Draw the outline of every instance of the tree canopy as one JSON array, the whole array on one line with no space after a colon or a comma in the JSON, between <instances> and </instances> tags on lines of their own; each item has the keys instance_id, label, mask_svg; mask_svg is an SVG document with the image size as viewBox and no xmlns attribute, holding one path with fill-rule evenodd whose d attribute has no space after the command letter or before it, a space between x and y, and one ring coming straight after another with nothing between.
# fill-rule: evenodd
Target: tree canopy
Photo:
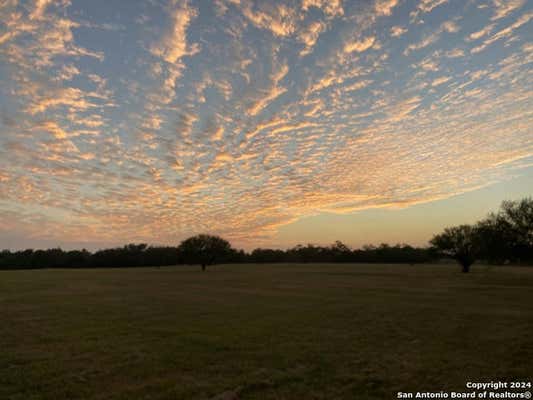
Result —
<instances>
[{"instance_id":1,"label":"tree canopy","mask_svg":"<svg viewBox=\"0 0 533 400\"><path fill-rule=\"evenodd\" d=\"M461 265L464 273L469 272L470 267L474 262L479 253L478 238L475 227L467 225L459 225L461 226L447 228L441 233L433 237L430 242L435 248L443 254L448 256L458 261Z\"/></svg>"},{"instance_id":2,"label":"tree canopy","mask_svg":"<svg viewBox=\"0 0 533 400\"><path fill-rule=\"evenodd\" d=\"M489 214L486 218L473 225L463 225L447 228L441 233L434 236L430 242L436 251L455 259L463 266L463 271L467 272L477 258L493 264L516 263L520 264L533 262L533 198L525 198L517 201L504 201L498 212Z\"/></svg>"},{"instance_id":3,"label":"tree canopy","mask_svg":"<svg viewBox=\"0 0 533 400\"><path fill-rule=\"evenodd\" d=\"M189 238L181 242L178 248L179 257L187 264L199 264L202 266L202 270L205 270L206 266L229 260L231 256L235 251L231 246L229 242L216 235L201 234Z\"/></svg>"}]
</instances>

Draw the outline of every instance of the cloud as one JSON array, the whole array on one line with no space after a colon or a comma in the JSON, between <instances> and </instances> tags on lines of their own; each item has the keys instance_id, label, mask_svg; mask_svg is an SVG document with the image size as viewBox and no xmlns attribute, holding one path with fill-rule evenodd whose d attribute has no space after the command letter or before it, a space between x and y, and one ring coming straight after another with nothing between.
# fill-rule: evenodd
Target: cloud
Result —
<instances>
[{"instance_id":1,"label":"cloud","mask_svg":"<svg viewBox=\"0 0 533 400\"><path fill-rule=\"evenodd\" d=\"M494 21L506 17L517 10L524 6L527 0L492 0L494 7L494 14L491 19Z\"/></svg>"},{"instance_id":2,"label":"cloud","mask_svg":"<svg viewBox=\"0 0 533 400\"><path fill-rule=\"evenodd\" d=\"M366 87L374 81L371 80L365 80L361 81L358 81L347 85L342 88L344 92L350 92L362 89Z\"/></svg>"},{"instance_id":3,"label":"cloud","mask_svg":"<svg viewBox=\"0 0 533 400\"><path fill-rule=\"evenodd\" d=\"M55 58L63 56L93 57L103 62L104 56L103 52L93 51L75 44L72 30L80 27L80 23L68 18L60 16L56 13L48 13L47 10L53 5L55 9L64 10L69 5L69 1L61 1L53 2L49 0L39 0L34 3L34 7L25 13L19 12L17 6L17 2L5 1L0 4L0 9L2 13L0 20L7 28L7 32L0 34L0 44L4 47L0 51L13 61L25 68L33 67L35 69L40 69L52 65ZM17 42L18 37L24 37L21 41Z\"/></svg>"},{"instance_id":4,"label":"cloud","mask_svg":"<svg viewBox=\"0 0 533 400\"><path fill-rule=\"evenodd\" d=\"M78 68L74 65L70 64L71 65L66 65L62 66L61 71L58 73L57 80L64 80L68 81L73 79L76 76L80 74L80 72Z\"/></svg>"},{"instance_id":5,"label":"cloud","mask_svg":"<svg viewBox=\"0 0 533 400\"><path fill-rule=\"evenodd\" d=\"M431 84L433 87L441 85L451 80L451 77L442 76L444 77L440 77L433 80Z\"/></svg>"},{"instance_id":6,"label":"cloud","mask_svg":"<svg viewBox=\"0 0 533 400\"><path fill-rule=\"evenodd\" d=\"M499 31L486 40L480 45L476 47L471 49L471 53L477 53L483 50L488 46L493 43L499 40L503 39L512 35L514 31L529 22L533 17L533 12L529 12L520 16L514 23L503 29Z\"/></svg>"},{"instance_id":7,"label":"cloud","mask_svg":"<svg viewBox=\"0 0 533 400\"><path fill-rule=\"evenodd\" d=\"M358 40L350 42L346 42L343 49L345 53L362 52L363 52L369 49L374 45L376 39L374 36L370 36L360 40Z\"/></svg>"},{"instance_id":8,"label":"cloud","mask_svg":"<svg viewBox=\"0 0 533 400\"><path fill-rule=\"evenodd\" d=\"M164 0L130 4L132 15L142 15L137 20L117 19L120 10L110 2L108 17L85 20L90 14L82 2L70 5L65 1L23 3L0 0L0 56L2 109L0 113L0 220L7 221L0 229L20 232L23 237L108 243L139 241L172 245L190 234L207 231L223 235L238 245L277 243L276 232L281 226L324 211L347 213L376 207L397 208L445 198L520 174L533 155L530 127L530 67L533 52L525 29L532 13L518 3L493 2L481 10L470 2L446 6L447 1L375 1L359 4L337 1L283 1L219 0L208 5L195 1ZM400 20L400 12L411 15L411 24ZM478 53L491 44L494 52Z\"/></svg>"},{"instance_id":9,"label":"cloud","mask_svg":"<svg viewBox=\"0 0 533 400\"><path fill-rule=\"evenodd\" d=\"M54 2L51 1L53 0L36 0L34 10L30 13L29 17L31 20L36 19L42 19L47 7Z\"/></svg>"},{"instance_id":10,"label":"cloud","mask_svg":"<svg viewBox=\"0 0 533 400\"><path fill-rule=\"evenodd\" d=\"M253 103L251 107L249 107L248 112L250 115L254 116L261 112L264 108L274 100L287 91L287 89L279 86L280 81L288 74L289 68L287 64L283 64L276 73L273 74L272 79L272 85L263 93L261 98Z\"/></svg>"},{"instance_id":11,"label":"cloud","mask_svg":"<svg viewBox=\"0 0 533 400\"><path fill-rule=\"evenodd\" d=\"M280 125L286 122L286 120L285 119L275 118L275 119L257 124L254 129L247 132L246 136L245 136L247 140L249 140L256 136L258 133L269 128Z\"/></svg>"},{"instance_id":12,"label":"cloud","mask_svg":"<svg viewBox=\"0 0 533 400\"><path fill-rule=\"evenodd\" d=\"M342 0L302 0L302 10L307 11L313 7L323 10L326 15L331 16L340 16L344 15L344 10L342 4Z\"/></svg>"},{"instance_id":13,"label":"cloud","mask_svg":"<svg viewBox=\"0 0 533 400\"><path fill-rule=\"evenodd\" d=\"M477 40L487 35L493 30L495 26L494 24L489 24L491 25L488 25L482 29L478 31L471 33L468 37L469 40Z\"/></svg>"},{"instance_id":14,"label":"cloud","mask_svg":"<svg viewBox=\"0 0 533 400\"><path fill-rule=\"evenodd\" d=\"M281 133L288 132L296 131L297 130L317 126L317 124L312 122L300 122L302 123L295 124L291 124L283 125L279 126L274 129L271 130L271 133L274 135Z\"/></svg>"},{"instance_id":15,"label":"cloud","mask_svg":"<svg viewBox=\"0 0 533 400\"><path fill-rule=\"evenodd\" d=\"M224 133L224 129L222 126L218 126L217 128L213 130L213 134L211 139L214 141L220 141L223 139Z\"/></svg>"},{"instance_id":16,"label":"cloud","mask_svg":"<svg viewBox=\"0 0 533 400\"><path fill-rule=\"evenodd\" d=\"M92 102L87 93L77 88L67 87L69 88L61 88L51 92L38 92L32 102L28 110L32 114L42 113L50 108L54 108L64 106L68 107L71 111L84 111L97 106L94 102Z\"/></svg>"},{"instance_id":17,"label":"cloud","mask_svg":"<svg viewBox=\"0 0 533 400\"><path fill-rule=\"evenodd\" d=\"M154 55L163 59L169 63L174 64L180 61L182 57L195 54L200 50L197 44L188 45L187 40L187 30L190 24L198 15L197 9L191 6L187 0L177 5L172 4L170 12L171 22L171 26L159 42L153 44L150 50Z\"/></svg>"},{"instance_id":18,"label":"cloud","mask_svg":"<svg viewBox=\"0 0 533 400\"><path fill-rule=\"evenodd\" d=\"M335 71L331 69L326 75L319 79L310 86L307 92L307 95L310 95L315 92L319 92L322 90L330 87L337 84L342 84L344 81L344 77L339 74Z\"/></svg>"},{"instance_id":19,"label":"cloud","mask_svg":"<svg viewBox=\"0 0 533 400\"><path fill-rule=\"evenodd\" d=\"M430 12L437 7L441 5L445 4L449 1L447 0L420 0L417 9L424 13L428 13Z\"/></svg>"},{"instance_id":20,"label":"cloud","mask_svg":"<svg viewBox=\"0 0 533 400\"><path fill-rule=\"evenodd\" d=\"M389 118L386 120L393 123L396 122L400 122L409 117L410 114L420 106L421 98L417 96L400 101L388 108L388 112Z\"/></svg>"},{"instance_id":21,"label":"cloud","mask_svg":"<svg viewBox=\"0 0 533 400\"><path fill-rule=\"evenodd\" d=\"M423 60L418 64L415 66L427 71L432 71L434 72L439 71L439 65L437 61L436 62L436 57L428 57Z\"/></svg>"},{"instance_id":22,"label":"cloud","mask_svg":"<svg viewBox=\"0 0 533 400\"><path fill-rule=\"evenodd\" d=\"M390 16L392 13L393 8L397 6L399 2L399 0L376 0L375 6L375 10L377 14L377 15Z\"/></svg>"},{"instance_id":23,"label":"cloud","mask_svg":"<svg viewBox=\"0 0 533 400\"><path fill-rule=\"evenodd\" d=\"M460 28L455 21L451 20L442 23L437 30L426 36L421 40L419 42L410 44L404 52L404 55L409 55L413 51L422 49L436 43L444 32L450 33L454 33L459 32Z\"/></svg>"},{"instance_id":24,"label":"cloud","mask_svg":"<svg viewBox=\"0 0 533 400\"><path fill-rule=\"evenodd\" d=\"M417 21L420 15L423 14L430 13L434 9L449 2L446 0L420 0L416 8L410 12L411 22ZM418 23L423 22L422 20Z\"/></svg>"},{"instance_id":25,"label":"cloud","mask_svg":"<svg viewBox=\"0 0 533 400\"><path fill-rule=\"evenodd\" d=\"M274 36L288 36L293 34L297 28L297 19L298 19L296 10L282 3L275 3L263 2L259 3L259 7L256 9L247 2L242 8L243 15L253 24L258 28L270 31Z\"/></svg>"},{"instance_id":26,"label":"cloud","mask_svg":"<svg viewBox=\"0 0 533 400\"><path fill-rule=\"evenodd\" d=\"M248 109L248 113L253 116L257 115L259 113L270 103L281 95L285 93L287 89L282 87L274 86L259 100L253 103L253 105Z\"/></svg>"},{"instance_id":27,"label":"cloud","mask_svg":"<svg viewBox=\"0 0 533 400\"><path fill-rule=\"evenodd\" d=\"M215 162L224 163L233 161L234 159L230 154L225 152L222 152L218 154L217 155L215 158Z\"/></svg>"},{"instance_id":28,"label":"cloud","mask_svg":"<svg viewBox=\"0 0 533 400\"><path fill-rule=\"evenodd\" d=\"M314 21L298 34L298 38L305 46L300 53L300 56L304 56L312 52L312 50L318 39L321 33L325 30L327 26L324 22L320 21Z\"/></svg>"},{"instance_id":29,"label":"cloud","mask_svg":"<svg viewBox=\"0 0 533 400\"><path fill-rule=\"evenodd\" d=\"M444 53L446 57L450 58L454 58L463 57L465 54L464 50L459 48L457 48L447 51Z\"/></svg>"},{"instance_id":30,"label":"cloud","mask_svg":"<svg viewBox=\"0 0 533 400\"><path fill-rule=\"evenodd\" d=\"M42 130L46 131L50 133L57 139L65 139L70 135L54 121L44 121L37 125L32 129L37 130Z\"/></svg>"},{"instance_id":31,"label":"cloud","mask_svg":"<svg viewBox=\"0 0 533 400\"><path fill-rule=\"evenodd\" d=\"M407 28L400 26L392 26L390 30L390 35L393 37L399 37L407 32L408 30Z\"/></svg>"}]
</instances>

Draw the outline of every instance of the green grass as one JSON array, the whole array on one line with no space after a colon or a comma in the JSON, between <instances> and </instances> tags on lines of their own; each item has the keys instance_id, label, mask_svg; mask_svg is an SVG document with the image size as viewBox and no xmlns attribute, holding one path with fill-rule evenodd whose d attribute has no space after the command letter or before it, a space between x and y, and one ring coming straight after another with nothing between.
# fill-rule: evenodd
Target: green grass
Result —
<instances>
[{"instance_id":1,"label":"green grass","mask_svg":"<svg viewBox=\"0 0 533 400\"><path fill-rule=\"evenodd\" d=\"M191 267L79 270L0 271L0 399L26 400L39 399L210 399L226 391L235 391L240 399L395 399L397 391L463 390L467 381L533 379L533 268L474 266L472 274L460 274L458 266L312 265L229 265L213 267L205 273Z\"/></svg>"}]
</instances>

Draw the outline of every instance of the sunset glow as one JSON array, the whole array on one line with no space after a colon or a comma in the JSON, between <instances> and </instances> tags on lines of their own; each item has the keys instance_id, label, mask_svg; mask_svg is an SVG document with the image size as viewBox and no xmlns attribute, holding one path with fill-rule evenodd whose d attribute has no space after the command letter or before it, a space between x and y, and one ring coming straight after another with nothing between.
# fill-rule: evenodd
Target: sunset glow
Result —
<instances>
[{"instance_id":1,"label":"sunset glow","mask_svg":"<svg viewBox=\"0 0 533 400\"><path fill-rule=\"evenodd\" d=\"M237 246L287 246L305 240L328 243L337 238L354 245L378 240L377 234L365 238L352 233L371 213L388 212L393 222L407 212L414 223L412 234L394 235L383 216L378 217L382 241L401 240L424 245L430 233L446 224L446 210L458 210L485 197L488 208L515 194L533 194L533 116L532 76L533 48L533 3L525 0L456 1L452 0L387 0L365 1L317 0L279 1L224 0L202 1L0 0L0 240L5 247L86 245L90 247L137 242L172 245L193 234L208 232L223 236ZM426 219L423 206L439 211L440 218ZM465 195L465 205L452 204L456 195ZM427 222L424 230L415 228L422 221ZM480 207L479 216L491 210ZM330 227L339 224L339 235Z\"/></svg>"}]
</instances>

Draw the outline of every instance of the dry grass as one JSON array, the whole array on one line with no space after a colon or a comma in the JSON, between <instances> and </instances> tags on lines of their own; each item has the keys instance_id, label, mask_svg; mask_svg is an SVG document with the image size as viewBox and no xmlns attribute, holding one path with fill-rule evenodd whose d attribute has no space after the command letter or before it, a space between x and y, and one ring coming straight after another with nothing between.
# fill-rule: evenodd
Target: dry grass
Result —
<instances>
[{"instance_id":1,"label":"dry grass","mask_svg":"<svg viewBox=\"0 0 533 400\"><path fill-rule=\"evenodd\" d=\"M461 274L456 266L318 265L229 265L215 267L204 273L192 267L86 270L0 271L0 399L125 399L279 399L391 399L398 391L463 389L467 380L533 378L533 268L474 266L472 274Z\"/></svg>"}]
</instances>

